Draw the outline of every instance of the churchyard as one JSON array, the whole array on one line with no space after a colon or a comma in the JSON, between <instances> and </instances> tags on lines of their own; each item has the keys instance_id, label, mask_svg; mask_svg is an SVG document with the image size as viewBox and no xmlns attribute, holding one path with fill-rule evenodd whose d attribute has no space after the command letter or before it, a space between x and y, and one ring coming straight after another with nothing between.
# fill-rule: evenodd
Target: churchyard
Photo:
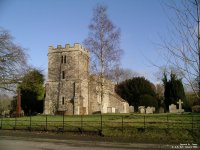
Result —
<instances>
[{"instance_id":1,"label":"churchyard","mask_svg":"<svg viewBox=\"0 0 200 150\"><path fill-rule=\"evenodd\" d=\"M174 114L170 113L160 114L144 114L133 113L129 114L109 114L99 115L101 114L80 116L73 115L65 116L64 115L56 116L43 115L14 118L1 118L0 122L0 126L1 130L23 130L44 132L49 131L66 134L72 132L78 134L90 134L98 136L113 137L120 137L129 138L133 139L137 141L143 141L158 142L158 141L166 143L189 142L195 142L200 143L199 136L200 138L200 114L189 113L181 114Z\"/></svg>"}]
</instances>

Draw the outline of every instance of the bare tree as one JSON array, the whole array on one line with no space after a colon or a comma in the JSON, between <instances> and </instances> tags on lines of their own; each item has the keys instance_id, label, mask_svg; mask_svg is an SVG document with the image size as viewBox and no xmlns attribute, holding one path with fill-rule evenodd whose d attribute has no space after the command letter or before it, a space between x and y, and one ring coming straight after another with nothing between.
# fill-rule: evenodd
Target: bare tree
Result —
<instances>
[{"instance_id":1,"label":"bare tree","mask_svg":"<svg viewBox=\"0 0 200 150\"><path fill-rule=\"evenodd\" d=\"M173 3L167 4L168 8L173 10L174 14L175 17L171 18L170 16L170 20L174 28L170 30L169 35L168 33L169 39L170 40L163 40L161 46L166 50L167 50L164 56L169 66L173 66L181 75L183 78L185 82L185 84L189 85L195 93L198 98L200 98L200 27L199 29L200 23L199 24L200 18L200 1L198 0L183 0L181 1L173 1ZM195 80L198 84L197 90L195 87Z\"/></svg>"},{"instance_id":2,"label":"bare tree","mask_svg":"<svg viewBox=\"0 0 200 150\"><path fill-rule=\"evenodd\" d=\"M5 90L12 91L16 90L13 88L21 79L22 75L23 75L27 65L26 60L26 56L25 52L23 48L16 44L12 41L13 39L9 32L1 28L0 29L0 90Z\"/></svg>"},{"instance_id":3,"label":"bare tree","mask_svg":"<svg viewBox=\"0 0 200 150\"><path fill-rule=\"evenodd\" d=\"M119 66L116 67L110 70L107 76L107 78L111 80L115 83L117 84L128 79L132 79L131 78L140 76L140 74L136 72L129 69L119 67Z\"/></svg>"},{"instance_id":4,"label":"bare tree","mask_svg":"<svg viewBox=\"0 0 200 150\"><path fill-rule=\"evenodd\" d=\"M95 73L100 73L101 79L101 104L103 100L104 79L106 75L110 69L118 64L119 64L120 58L122 51L120 47L120 29L115 27L108 17L107 14L107 10L106 6L101 5L97 5L94 9L92 18L91 23L89 26L89 34L87 38L85 39L84 44L90 51L91 53L92 63L93 69L95 68Z\"/></svg>"}]
</instances>

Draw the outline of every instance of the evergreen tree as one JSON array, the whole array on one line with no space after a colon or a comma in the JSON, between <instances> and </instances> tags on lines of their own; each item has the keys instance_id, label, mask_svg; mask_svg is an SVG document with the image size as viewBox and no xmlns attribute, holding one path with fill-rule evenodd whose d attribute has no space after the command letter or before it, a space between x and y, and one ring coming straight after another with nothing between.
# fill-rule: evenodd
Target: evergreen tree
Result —
<instances>
[{"instance_id":1,"label":"evergreen tree","mask_svg":"<svg viewBox=\"0 0 200 150\"><path fill-rule=\"evenodd\" d=\"M173 73L170 74L170 80L168 81L166 73L164 73L163 83L164 85L165 90L164 93L164 98L165 110L168 111L169 111L169 105L174 104L178 105L177 104L177 102L180 98L183 102L184 103L186 103L186 98L183 85L182 82L182 80L177 78L177 76Z\"/></svg>"},{"instance_id":2,"label":"evergreen tree","mask_svg":"<svg viewBox=\"0 0 200 150\"><path fill-rule=\"evenodd\" d=\"M134 78L126 80L122 82L117 85L116 86L116 92L124 99L130 104L128 105L132 105L134 106L136 111L138 110L138 106L142 105L149 106L153 106L157 107L158 104L157 103L155 89L154 85L143 77L134 77Z\"/></svg>"},{"instance_id":3,"label":"evergreen tree","mask_svg":"<svg viewBox=\"0 0 200 150\"><path fill-rule=\"evenodd\" d=\"M35 113L33 112L41 113L43 112L43 108L44 92L44 85L43 87L44 81L44 77L42 73L38 70L34 69L30 71L23 77L21 84L20 82L18 89L19 87L21 91L21 106L24 111L24 112L26 115L30 113L30 112Z\"/></svg>"},{"instance_id":4,"label":"evergreen tree","mask_svg":"<svg viewBox=\"0 0 200 150\"><path fill-rule=\"evenodd\" d=\"M149 107L147 106L155 107L157 110L158 106L158 99L157 101L156 97L153 96L148 94L143 94L145 95L141 95L139 100L140 101L139 104L141 106Z\"/></svg>"}]
</instances>

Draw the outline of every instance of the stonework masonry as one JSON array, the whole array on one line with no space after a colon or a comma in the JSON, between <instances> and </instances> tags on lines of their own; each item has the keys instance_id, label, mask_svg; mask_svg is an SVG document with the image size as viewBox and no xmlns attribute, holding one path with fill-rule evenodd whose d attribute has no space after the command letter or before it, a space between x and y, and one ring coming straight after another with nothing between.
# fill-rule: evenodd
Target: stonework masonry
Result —
<instances>
[{"instance_id":1,"label":"stonework masonry","mask_svg":"<svg viewBox=\"0 0 200 150\"><path fill-rule=\"evenodd\" d=\"M64 112L67 115L84 115L91 114L96 112L107 113L129 113L129 107L128 103L121 98L115 93L114 89L114 85L110 80L105 80L103 94L103 99L101 102L100 81L99 76L95 75L90 75L89 72L90 54L88 50L84 48L76 42L72 48L68 43L63 48L60 44L55 48L50 46L48 50L48 79L46 85L46 93L44 109L44 114L53 114L51 115L62 113Z\"/></svg>"}]
</instances>

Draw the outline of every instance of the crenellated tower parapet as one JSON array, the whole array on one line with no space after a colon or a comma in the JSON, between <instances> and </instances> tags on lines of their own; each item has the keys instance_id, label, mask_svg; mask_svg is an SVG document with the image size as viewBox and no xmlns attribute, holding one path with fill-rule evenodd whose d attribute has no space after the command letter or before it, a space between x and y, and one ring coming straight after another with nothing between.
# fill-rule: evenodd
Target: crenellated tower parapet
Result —
<instances>
[{"instance_id":1,"label":"crenellated tower parapet","mask_svg":"<svg viewBox=\"0 0 200 150\"><path fill-rule=\"evenodd\" d=\"M76 43L72 46L70 44L66 44L64 48L62 45L57 45L57 47L51 46L49 46L48 51L48 53L54 53L67 52L80 51L89 56L90 55L89 50L88 50L81 45L82 44Z\"/></svg>"}]
</instances>

